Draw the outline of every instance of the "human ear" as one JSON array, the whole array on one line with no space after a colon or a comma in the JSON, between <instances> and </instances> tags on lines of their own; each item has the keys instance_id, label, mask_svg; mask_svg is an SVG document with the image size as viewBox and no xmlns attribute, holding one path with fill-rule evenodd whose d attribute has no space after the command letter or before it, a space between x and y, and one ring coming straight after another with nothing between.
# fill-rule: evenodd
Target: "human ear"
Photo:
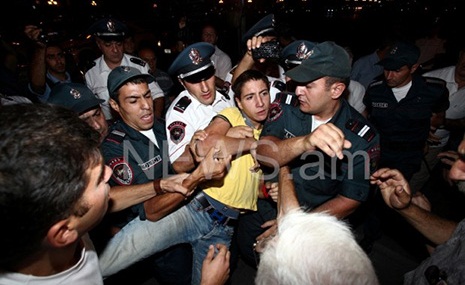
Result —
<instances>
[{"instance_id":1,"label":"human ear","mask_svg":"<svg viewBox=\"0 0 465 285\"><path fill-rule=\"evenodd\" d=\"M110 98L109 103L112 109L119 113L119 106L117 102L113 99L111 99Z\"/></svg>"},{"instance_id":2,"label":"human ear","mask_svg":"<svg viewBox=\"0 0 465 285\"><path fill-rule=\"evenodd\" d=\"M54 247L59 248L67 246L73 243L77 240L79 236L78 232L74 229L69 228L68 223L69 225L69 219L65 219L60 221L56 223L48 230L46 238L49 244Z\"/></svg>"}]
</instances>

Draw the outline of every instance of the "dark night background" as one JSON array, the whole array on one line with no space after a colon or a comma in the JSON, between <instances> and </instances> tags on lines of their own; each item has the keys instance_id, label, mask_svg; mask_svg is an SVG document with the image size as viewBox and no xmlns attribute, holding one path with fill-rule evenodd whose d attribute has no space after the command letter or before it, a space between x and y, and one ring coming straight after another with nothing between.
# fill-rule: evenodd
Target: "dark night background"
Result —
<instances>
[{"instance_id":1,"label":"dark night background","mask_svg":"<svg viewBox=\"0 0 465 285\"><path fill-rule=\"evenodd\" d=\"M47 0L17 0L9 3L10 8L2 9L1 14L0 35L4 40L21 42L24 38L23 31L24 24L40 24L46 31L58 33L63 39L73 39L73 45L78 45L84 38L86 30L95 20L105 16L113 16L127 23L136 36L142 38L149 35L166 46L170 44L170 33L181 15L187 15L189 25L197 40L200 38L199 26L206 21L213 21L220 29L220 38L218 44L223 50L230 54L234 62L238 60L243 47L240 43L241 36L247 29L266 14L274 13L279 23L286 23L291 29L294 38L317 41L334 40L340 45L352 47L355 58L374 50L380 38L386 35L391 35L411 39L423 36L428 26L437 21L443 26L444 37L448 39L451 52L464 45L465 35L462 20L458 17L463 14L463 0L385 0L381 1L369 0L252 0L252 4L245 0L223 0L221 5L219 0L135 0L129 1L95 0L96 5L91 5L91 0L56 0L58 5L49 5Z\"/></svg>"}]
</instances>

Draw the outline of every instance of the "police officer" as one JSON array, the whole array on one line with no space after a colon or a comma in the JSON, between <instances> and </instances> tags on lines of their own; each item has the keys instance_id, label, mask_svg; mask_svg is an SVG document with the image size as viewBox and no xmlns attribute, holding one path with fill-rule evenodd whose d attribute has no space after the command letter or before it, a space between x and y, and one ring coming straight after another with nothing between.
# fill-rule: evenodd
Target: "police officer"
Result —
<instances>
[{"instance_id":1,"label":"police officer","mask_svg":"<svg viewBox=\"0 0 465 285\"><path fill-rule=\"evenodd\" d=\"M47 103L59 105L72 110L78 114L80 119L83 120L100 133L100 142L102 142L108 133L108 124L99 105L104 102L102 99L98 99L86 85L79 83L62 83L53 87L50 93Z\"/></svg>"},{"instance_id":2,"label":"police officer","mask_svg":"<svg viewBox=\"0 0 465 285\"><path fill-rule=\"evenodd\" d=\"M424 78L414 74L419 65L417 62L420 54L419 49L413 44L401 41L394 44L387 54L378 64L384 67L384 79L372 83L367 90L364 99L368 118L375 126L380 133L381 143L381 149L380 166L398 169L408 181L414 173L419 170L429 132L431 127L435 129L443 124L445 112L449 105L448 92L444 82L440 79Z\"/></svg>"},{"instance_id":3,"label":"police officer","mask_svg":"<svg viewBox=\"0 0 465 285\"><path fill-rule=\"evenodd\" d=\"M173 172L169 163L166 159L166 153L162 147L166 138L164 124L154 116L153 103L150 92L149 85L154 79L151 75L142 73L137 68L126 66L117 66L108 75L108 90L110 97L110 105L119 115L121 119L116 121L111 127L110 132L101 147L105 162L113 171L110 181L111 193L119 192L120 195L127 195L128 200L132 201L132 205L124 210L109 214L106 218L114 234L136 217L141 220L157 220L173 210L185 199L184 195L174 194L162 194L166 191L186 193L186 188L167 188L159 179ZM190 284L192 254L189 246L181 245L155 255L146 261L153 263L152 269L158 282L174 284ZM141 191L147 193L145 197L135 197L131 194L135 191ZM110 267L106 264L101 263L102 273L106 275Z\"/></svg>"},{"instance_id":4,"label":"police officer","mask_svg":"<svg viewBox=\"0 0 465 285\"><path fill-rule=\"evenodd\" d=\"M341 47L329 41L317 44L305 54L307 55L300 65L291 69L284 74L292 80L287 83L294 86L298 101L297 105L275 102L271 106L268 120L265 124L257 147L257 156L262 166L268 168L269 177L275 176L279 166L286 165L290 166L296 188L296 192L300 205L309 208L315 212L326 211L341 219L352 213L369 197L369 170L374 171L379 153L379 136L370 123L341 97L348 84L350 73L350 63L348 53ZM243 256L250 260L254 258L252 246L256 238L259 242L273 233L276 229L276 223L269 220L276 219L275 205L260 200L258 205L259 211L244 217L239 220L238 240ZM268 221L264 226L271 227L263 233L262 224Z\"/></svg>"},{"instance_id":5,"label":"police officer","mask_svg":"<svg viewBox=\"0 0 465 285\"><path fill-rule=\"evenodd\" d=\"M279 65L278 59L281 48L278 43L275 29L276 27L275 18L274 14L269 14L262 18L249 29L242 37L242 41L246 48L246 51L239 62L231 71L226 80L234 84L236 78L245 71L249 69L256 69L261 71L268 76L270 84L271 103L276 98L276 94L285 90L284 68ZM256 51L260 50L261 45L267 43L273 43L273 48L269 50L275 50L275 53L268 53L271 55L276 56L276 58L255 58L253 54ZM234 97L232 90L229 90L229 96Z\"/></svg>"},{"instance_id":6,"label":"police officer","mask_svg":"<svg viewBox=\"0 0 465 285\"><path fill-rule=\"evenodd\" d=\"M225 108L234 106L233 99L226 96L218 92L215 87L215 68L210 58L215 49L213 45L203 42L199 42L186 47L177 57L169 68L168 73L177 77L180 83L184 86L185 90L181 92L173 102L169 108L166 115L166 129L168 141L170 160L173 164L174 169L179 173L189 171L193 168L194 162L187 146L188 145L195 131L203 129L208 125L213 117Z\"/></svg>"},{"instance_id":7,"label":"police officer","mask_svg":"<svg viewBox=\"0 0 465 285\"><path fill-rule=\"evenodd\" d=\"M109 96L107 86L107 78L111 70L120 65L129 66L139 69L143 73L148 73L148 67L145 61L137 57L123 53L123 44L124 38L128 36L128 28L124 23L112 18L103 18L93 24L88 31L95 39L96 43L103 55L94 61L94 66L85 73L85 77L86 85L101 99L105 101L102 106L106 119L110 121L113 117L111 109L109 105ZM154 103L156 117L161 118L164 110L164 99L163 92L156 82L151 82L149 86Z\"/></svg>"}]
</instances>

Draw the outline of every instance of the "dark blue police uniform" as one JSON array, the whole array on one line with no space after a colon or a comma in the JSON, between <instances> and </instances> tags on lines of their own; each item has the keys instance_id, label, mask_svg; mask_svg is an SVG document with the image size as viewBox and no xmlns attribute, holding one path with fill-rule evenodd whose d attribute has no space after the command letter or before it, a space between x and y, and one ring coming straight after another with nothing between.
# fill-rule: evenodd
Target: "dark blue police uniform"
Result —
<instances>
[{"instance_id":1,"label":"dark blue police uniform","mask_svg":"<svg viewBox=\"0 0 465 285\"><path fill-rule=\"evenodd\" d=\"M370 189L369 176L376 169L379 156L379 135L372 125L344 99L341 99L341 105L339 109L329 122L341 129L345 136L353 145L344 152L344 159L340 160L336 158L332 159L321 151L304 153L301 159L296 159L288 164L291 168L298 200L301 205L307 208L314 208L339 195L362 202L368 199ZM311 133L312 123L312 115L301 112L297 104L298 100L291 94L280 93L276 100L270 107L270 115L262 130L261 137L272 136L283 139L306 135ZM243 215L239 221L239 229L237 233L238 244L240 248L244 259L252 264L255 256L252 246L257 236L263 232L261 225L266 221L275 219L277 214L275 202L259 199L257 212Z\"/></svg>"},{"instance_id":2,"label":"dark blue police uniform","mask_svg":"<svg viewBox=\"0 0 465 285\"><path fill-rule=\"evenodd\" d=\"M172 168L167 155L166 139L165 126L163 122L159 121L155 121L153 129L159 148L154 144L143 134L129 126L120 119L111 126L109 134L102 144L101 149L106 164L111 168L113 173L109 182L111 186L120 185L132 185L143 184L161 178L166 174L175 174ZM192 250L190 246L186 244L180 244L156 254L144 261L154 265L150 270L161 284L190 284L191 274ZM145 220L146 216L143 203L140 203L129 208L119 212L108 214L106 222L114 226L121 228L130 221L138 216L141 220ZM117 278L124 278L124 275Z\"/></svg>"},{"instance_id":3,"label":"dark blue police uniform","mask_svg":"<svg viewBox=\"0 0 465 285\"><path fill-rule=\"evenodd\" d=\"M122 185L121 186L143 184L163 177L163 171L170 174L174 174L167 156L167 150L161 149L166 138L166 134L164 130L164 124L160 121L154 123L153 129L159 148L154 144L143 134L129 126L120 119L111 126L110 133L102 144L101 149L105 162L113 171L111 178L109 182L111 186ZM146 219L143 203L140 203L130 208L114 214L114 225L120 228L139 215L141 221Z\"/></svg>"},{"instance_id":4,"label":"dark blue police uniform","mask_svg":"<svg viewBox=\"0 0 465 285\"><path fill-rule=\"evenodd\" d=\"M423 155L425 145L430 129L430 122L432 114L445 111L449 107L448 92L444 82L438 79L425 78L413 75L412 79L412 85L405 98L398 102L391 89L384 80L372 83L367 90L364 100L369 115L369 119L375 126L380 134L381 144L381 150L380 167L387 167L399 169L408 181L414 173L420 169L421 162Z\"/></svg>"}]
</instances>

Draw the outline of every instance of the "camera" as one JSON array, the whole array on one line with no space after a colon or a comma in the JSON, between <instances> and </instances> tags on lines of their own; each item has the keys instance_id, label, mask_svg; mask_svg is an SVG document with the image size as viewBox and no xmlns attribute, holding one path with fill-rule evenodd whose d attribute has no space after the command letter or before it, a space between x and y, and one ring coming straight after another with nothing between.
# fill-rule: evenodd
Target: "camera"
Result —
<instances>
[{"instance_id":1,"label":"camera","mask_svg":"<svg viewBox=\"0 0 465 285\"><path fill-rule=\"evenodd\" d=\"M259 48L252 49L252 55L253 59L257 60L262 58L267 59L279 60L280 56L281 49L279 43L276 41L267 41L269 42L262 43Z\"/></svg>"}]
</instances>

